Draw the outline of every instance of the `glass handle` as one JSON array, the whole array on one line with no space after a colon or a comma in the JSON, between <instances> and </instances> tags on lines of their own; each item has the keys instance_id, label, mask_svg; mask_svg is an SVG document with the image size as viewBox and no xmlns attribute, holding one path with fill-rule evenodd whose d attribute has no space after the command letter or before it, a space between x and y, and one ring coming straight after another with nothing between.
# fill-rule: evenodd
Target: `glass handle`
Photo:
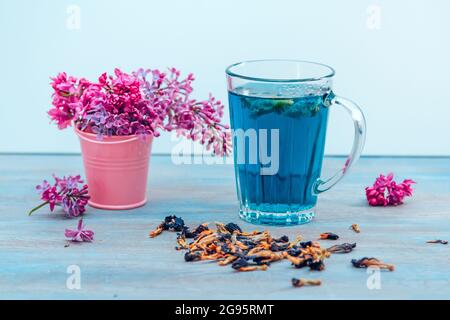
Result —
<instances>
[{"instance_id":1,"label":"glass handle","mask_svg":"<svg viewBox=\"0 0 450 320\"><path fill-rule=\"evenodd\" d=\"M360 157L365 143L366 129L366 122L363 114L359 106L355 103L345 98L337 96L332 92L324 98L324 105L327 107L334 105L345 108L351 116L354 123L354 127L355 129L353 146L351 152L346 161L342 169L341 169L329 178L323 180L322 178L317 179L313 186L313 193L317 195L328 190L340 181Z\"/></svg>"}]
</instances>

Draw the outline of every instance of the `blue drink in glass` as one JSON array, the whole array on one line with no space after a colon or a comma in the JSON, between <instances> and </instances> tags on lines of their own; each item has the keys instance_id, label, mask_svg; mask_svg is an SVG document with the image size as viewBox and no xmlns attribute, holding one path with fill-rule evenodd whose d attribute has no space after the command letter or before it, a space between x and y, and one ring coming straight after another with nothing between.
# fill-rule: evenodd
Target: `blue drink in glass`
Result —
<instances>
[{"instance_id":1,"label":"blue drink in glass","mask_svg":"<svg viewBox=\"0 0 450 320\"><path fill-rule=\"evenodd\" d=\"M365 139L365 119L358 106L345 98L337 97L332 91L333 69L321 64L289 60L260 60L234 64L227 69L228 93L232 131L235 175L240 217L252 223L277 225L291 225L307 223L314 217L318 195L334 186L348 171L361 154ZM351 114L355 129L355 138L352 151L341 170L325 181L320 178L323 159L329 107L333 105L343 107Z\"/></svg>"},{"instance_id":2,"label":"blue drink in glass","mask_svg":"<svg viewBox=\"0 0 450 320\"><path fill-rule=\"evenodd\" d=\"M323 95L319 95L320 89L303 97L302 87L291 88L288 95L282 93L272 97L271 92L277 91L269 85L255 84L251 86L237 88L233 92L229 92L229 98L231 122L233 130L242 129L246 133L253 130L255 139L251 141L248 133L243 149L242 143L238 143L237 139L242 139L242 135L234 135L235 174L238 196L242 205L240 211L243 218L254 223L277 224L298 224L307 222L312 219L317 199L316 195L312 193L313 184L320 176L325 142L328 112L328 108L323 105ZM262 144L267 144L266 152L278 163L262 164L260 158ZM257 163L252 163L248 157L243 161L238 161L238 155L243 152L247 155L251 153L251 148L257 148ZM263 166L272 166L277 170L269 174L260 174ZM278 138L278 160L272 153L276 138ZM274 136L270 134L274 130L278 130L278 135ZM297 214L302 211L302 215Z\"/></svg>"}]
</instances>

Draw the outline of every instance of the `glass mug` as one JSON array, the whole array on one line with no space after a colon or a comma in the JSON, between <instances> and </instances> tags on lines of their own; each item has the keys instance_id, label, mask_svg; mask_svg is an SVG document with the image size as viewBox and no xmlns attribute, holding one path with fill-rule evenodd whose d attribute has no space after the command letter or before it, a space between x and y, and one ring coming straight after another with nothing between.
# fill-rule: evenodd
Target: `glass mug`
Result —
<instances>
[{"instance_id":1,"label":"glass mug","mask_svg":"<svg viewBox=\"0 0 450 320\"><path fill-rule=\"evenodd\" d=\"M334 186L347 173L349 168L359 159L364 145L366 128L364 115L356 104L344 98L336 96L332 90L332 82L335 71L330 67L319 63L291 60L259 60L236 63L226 69L231 123L233 134L234 165L237 193L240 206L240 217L251 223L278 225L292 225L310 222L314 216L318 195ZM343 107L349 112L354 122L355 134L352 151L342 169L331 177L324 179L320 177L324 151L329 106Z\"/></svg>"}]
</instances>

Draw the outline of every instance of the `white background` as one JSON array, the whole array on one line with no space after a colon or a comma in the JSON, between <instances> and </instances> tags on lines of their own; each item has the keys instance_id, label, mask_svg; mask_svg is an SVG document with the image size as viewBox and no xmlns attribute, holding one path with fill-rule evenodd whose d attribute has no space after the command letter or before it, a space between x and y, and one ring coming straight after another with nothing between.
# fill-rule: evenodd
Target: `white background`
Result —
<instances>
[{"instance_id":1,"label":"white background","mask_svg":"<svg viewBox=\"0 0 450 320\"><path fill-rule=\"evenodd\" d=\"M174 66L196 75L195 96L201 99L211 92L227 104L224 70L227 65L241 60L271 58L285 58L311 60L328 64L336 68L335 92L359 103L365 112L368 125L365 155L450 155L450 97L449 93L450 77L450 0L391 0L387 1L345 0L288 1L276 0L172 0L166 1L56 0L0 1L0 95L0 152L79 152L78 141L71 130L59 131L50 123L46 113L51 103L49 77L61 71L94 79L104 71L112 71L117 66L128 72L138 67L161 68ZM346 154L350 148L353 130L350 120L342 110L331 114L327 146L327 154ZM171 151L171 141L166 135L154 143L154 153L167 153ZM80 10L80 25L74 27L73 14Z\"/></svg>"}]
</instances>

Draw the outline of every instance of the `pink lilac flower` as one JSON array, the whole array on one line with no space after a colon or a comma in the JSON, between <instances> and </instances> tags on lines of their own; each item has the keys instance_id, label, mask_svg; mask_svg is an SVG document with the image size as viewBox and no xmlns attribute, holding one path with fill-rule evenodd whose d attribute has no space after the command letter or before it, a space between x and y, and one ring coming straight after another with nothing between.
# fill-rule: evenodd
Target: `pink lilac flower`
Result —
<instances>
[{"instance_id":1,"label":"pink lilac flower","mask_svg":"<svg viewBox=\"0 0 450 320\"><path fill-rule=\"evenodd\" d=\"M369 205L374 206L384 206L393 205L395 206L403 203L404 198L408 196L412 196L413 192L411 185L415 183L412 179L406 179L398 185L393 179L394 175L391 173L386 176L381 174L376 180L372 187L366 187L366 197Z\"/></svg>"},{"instance_id":2,"label":"pink lilac flower","mask_svg":"<svg viewBox=\"0 0 450 320\"><path fill-rule=\"evenodd\" d=\"M141 69L134 73L140 79L143 95L150 105L154 106L160 116L161 125L164 130L169 131L175 130L177 134L185 137L190 140L197 141L206 146L207 150L212 149L215 154L220 156L227 155L231 152L231 136L228 126L221 124L224 107L221 102L210 95L209 99L204 101L198 101L189 97L193 90L192 85L194 77L191 73L184 79L180 79L180 71L174 68L171 68L168 75L157 70L145 70Z\"/></svg>"},{"instance_id":3,"label":"pink lilac flower","mask_svg":"<svg viewBox=\"0 0 450 320\"><path fill-rule=\"evenodd\" d=\"M53 107L48 113L61 130L74 123L83 131L94 133L101 139L105 136L124 135L148 135L159 136L159 130L172 131L194 141L198 141L219 156L228 155L231 151L231 136L228 126L221 123L224 107L221 102L210 96L206 101L198 101L190 97L193 91L192 83L195 77L189 73L185 79L180 77L180 71L174 68L170 68L167 73L156 70L148 70L140 69L130 75L116 68L112 77L104 73L100 76L97 83L93 83L86 80L69 77L63 72L52 78L53 98Z\"/></svg>"},{"instance_id":4,"label":"pink lilac flower","mask_svg":"<svg viewBox=\"0 0 450 320\"><path fill-rule=\"evenodd\" d=\"M51 212L52 211L53 211L56 204L60 202L62 198L57 189L55 186L51 186L45 190L41 193L41 199L49 204Z\"/></svg>"},{"instance_id":5,"label":"pink lilac flower","mask_svg":"<svg viewBox=\"0 0 450 320\"><path fill-rule=\"evenodd\" d=\"M84 185L81 189L77 188L68 189L62 198L61 203L63 209L69 217L77 217L84 213L86 210L85 208L87 204L89 199L88 190L88 186Z\"/></svg>"},{"instance_id":6,"label":"pink lilac flower","mask_svg":"<svg viewBox=\"0 0 450 320\"><path fill-rule=\"evenodd\" d=\"M65 229L65 237L70 240L74 242L92 242L94 239L94 232L91 230L85 229L83 224L83 220L81 218L78 222L77 229L75 230Z\"/></svg>"},{"instance_id":7,"label":"pink lilac flower","mask_svg":"<svg viewBox=\"0 0 450 320\"><path fill-rule=\"evenodd\" d=\"M36 189L41 198L44 202L30 211L29 216L35 211L48 204L50 208L50 212L54 210L55 206L61 206L68 217L77 217L84 213L86 209L85 208L89 199L88 186L83 184L80 175L75 176L71 176L60 178L53 176L55 181L52 186L46 179L40 185L36 186Z\"/></svg>"},{"instance_id":8,"label":"pink lilac flower","mask_svg":"<svg viewBox=\"0 0 450 320\"><path fill-rule=\"evenodd\" d=\"M50 118L57 123L59 129L64 129L71 125L72 121L79 113L82 109L82 105L80 103L80 97L82 92L91 84L84 79L79 80L73 77L67 77L66 73L63 72L58 74L55 78L51 78L52 82L51 84L54 91L52 104L55 107L48 111Z\"/></svg>"}]
</instances>

